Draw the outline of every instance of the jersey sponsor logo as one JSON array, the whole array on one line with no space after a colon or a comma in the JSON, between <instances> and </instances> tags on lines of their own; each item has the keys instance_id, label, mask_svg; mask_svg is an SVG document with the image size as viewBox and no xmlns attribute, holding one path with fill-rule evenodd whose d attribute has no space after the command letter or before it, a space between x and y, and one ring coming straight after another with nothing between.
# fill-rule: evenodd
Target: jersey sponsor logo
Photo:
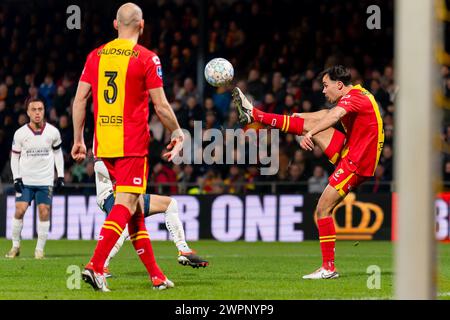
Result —
<instances>
[{"instance_id":1,"label":"jersey sponsor logo","mask_svg":"<svg viewBox=\"0 0 450 320\"><path fill-rule=\"evenodd\" d=\"M349 99L351 96L352 95L348 94L344 96L343 95L342 99Z\"/></svg>"},{"instance_id":2,"label":"jersey sponsor logo","mask_svg":"<svg viewBox=\"0 0 450 320\"><path fill-rule=\"evenodd\" d=\"M104 55L120 55L129 56L137 58L139 56L139 52L138 50L126 49L108 48L104 48L102 49L97 51L97 55L99 56Z\"/></svg>"},{"instance_id":3,"label":"jersey sponsor logo","mask_svg":"<svg viewBox=\"0 0 450 320\"><path fill-rule=\"evenodd\" d=\"M162 70L161 66L158 66L157 69L157 74L162 80L162 74L163 76L162 71Z\"/></svg>"},{"instance_id":4,"label":"jersey sponsor logo","mask_svg":"<svg viewBox=\"0 0 450 320\"><path fill-rule=\"evenodd\" d=\"M44 157L48 156L50 152L49 148L31 148L27 150L26 149L25 153L27 157Z\"/></svg>"},{"instance_id":5,"label":"jersey sponsor logo","mask_svg":"<svg viewBox=\"0 0 450 320\"><path fill-rule=\"evenodd\" d=\"M161 64L160 60L158 56L154 56L153 58L152 56L152 59L155 65L159 65Z\"/></svg>"},{"instance_id":6,"label":"jersey sponsor logo","mask_svg":"<svg viewBox=\"0 0 450 320\"><path fill-rule=\"evenodd\" d=\"M99 125L102 126L118 126L122 125L123 121L123 116L117 116L111 115L113 116L103 115L99 115Z\"/></svg>"}]
</instances>

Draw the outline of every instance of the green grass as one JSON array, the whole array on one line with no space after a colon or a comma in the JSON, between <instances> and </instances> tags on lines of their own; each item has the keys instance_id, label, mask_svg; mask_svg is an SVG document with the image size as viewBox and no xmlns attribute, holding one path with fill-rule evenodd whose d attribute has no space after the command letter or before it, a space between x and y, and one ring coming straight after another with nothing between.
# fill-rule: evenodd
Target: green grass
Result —
<instances>
[{"instance_id":1,"label":"green grass","mask_svg":"<svg viewBox=\"0 0 450 320\"><path fill-rule=\"evenodd\" d=\"M202 241L190 243L201 255L210 261L210 266L206 268L196 269L179 265L176 261L176 249L171 242L154 242L153 245L158 263L165 273L177 285L174 289L157 292L152 290L145 271L128 241L111 264L111 271L115 276L109 280L110 293L94 292L91 287L81 281L81 288L72 290L67 289L67 280L70 275L66 271L70 265L83 266L89 259L95 246L95 241L47 241L45 260L33 260L35 241L23 241L20 258L9 260L3 257L10 247L11 242L0 238L0 299L158 299L181 300L212 299L272 299L276 300L301 299L393 299L393 245L389 242L364 242L338 241L337 246L337 264L341 277L337 279L325 281L302 280L301 275L314 271L319 265L321 260L319 246L316 241L297 243L247 243L243 242L223 243L212 241ZM439 244L439 270L438 279L440 299L450 299L450 244ZM367 269L370 265L378 265L381 271L381 289L367 289L368 276Z\"/></svg>"}]
</instances>

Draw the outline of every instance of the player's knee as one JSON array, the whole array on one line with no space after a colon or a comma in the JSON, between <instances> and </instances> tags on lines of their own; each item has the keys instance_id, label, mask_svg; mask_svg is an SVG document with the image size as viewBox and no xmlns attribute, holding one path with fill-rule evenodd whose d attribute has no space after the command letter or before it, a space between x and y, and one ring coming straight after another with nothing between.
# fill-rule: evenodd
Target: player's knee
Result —
<instances>
[{"instance_id":1,"label":"player's knee","mask_svg":"<svg viewBox=\"0 0 450 320\"><path fill-rule=\"evenodd\" d=\"M15 219L23 219L23 218L28 207L27 205L16 205L15 215Z\"/></svg>"},{"instance_id":2,"label":"player's knee","mask_svg":"<svg viewBox=\"0 0 450 320\"><path fill-rule=\"evenodd\" d=\"M331 215L331 207L324 204L319 203L316 208L316 211L317 219L320 219L325 218Z\"/></svg>"},{"instance_id":3,"label":"player's knee","mask_svg":"<svg viewBox=\"0 0 450 320\"><path fill-rule=\"evenodd\" d=\"M39 217L40 221L45 221L49 220L50 210L50 208L46 205L40 205L38 209L39 209Z\"/></svg>"},{"instance_id":4,"label":"player's knee","mask_svg":"<svg viewBox=\"0 0 450 320\"><path fill-rule=\"evenodd\" d=\"M19 220L23 219L26 210L21 209L19 210L16 209L14 217Z\"/></svg>"}]
</instances>

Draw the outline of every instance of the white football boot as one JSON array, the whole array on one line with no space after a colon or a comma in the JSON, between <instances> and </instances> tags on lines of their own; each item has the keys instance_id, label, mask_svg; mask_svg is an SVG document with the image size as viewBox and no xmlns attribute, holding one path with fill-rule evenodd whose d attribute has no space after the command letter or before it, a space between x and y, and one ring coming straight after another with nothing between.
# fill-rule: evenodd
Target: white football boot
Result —
<instances>
[{"instance_id":1,"label":"white football boot","mask_svg":"<svg viewBox=\"0 0 450 320\"><path fill-rule=\"evenodd\" d=\"M20 254L20 248L18 247L12 247L10 251L4 256L7 258L12 259L18 257Z\"/></svg>"},{"instance_id":2,"label":"white football boot","mask_svg":"<svg viewBox=\"0 0 450 320\"><path fill-rule=\"evenodd\" d=\"M45 255L43 250L36 249L35 252L35 259L41 260L39 259L44 259Z\"/></svg>"},{"instance_id":3,"label":"white football boot","mask_svg":"<svg viewBox=\"0 0 450 320\"><path fill-rule=\"evenodd\" d=\"M336 270L333 271L325 269L326 268L321 267L314 272L310 274L306 275L301 278L306 279L332 279L337 278L340 276L339 275L336 271Z\"/></svg>"},{"instance_id":4,"label":"white football boot","mask_svg":"<svg viewBox=\"0 0 450 320\"><path fill-rule=\"evenodd\" d=\"M166 289L175 287L175 284L170 280L167 277L163 280L155 276L155 277L152 278L153 289L156 290L164 290Z\"/></svg>"},{"instance_id":5,"label":"white football boot","mask_svg":"<svg viewBox=\"0 0 450 320\"><path fill-rule=\"evenodd\" d=\"M109 292L111 292L110 291L107 286L106 278L103 274L95 273L93 269L85 268L82 272L82 279L87 283L91 285L96 291Z\"/></svg>"},{"instance_id":6,"label":"white football boot","mask_svg":"<svg viewBox=\"0 0 450 320\"><path fill-rule=\"evenodd\" d=\"M232 91L233 103L236 108L238 112L239 118L239 122L244 125L253 122L253 117L252 112L253 110L253 106L238 87L235 87Z\"/></svg>"}]
</instances>

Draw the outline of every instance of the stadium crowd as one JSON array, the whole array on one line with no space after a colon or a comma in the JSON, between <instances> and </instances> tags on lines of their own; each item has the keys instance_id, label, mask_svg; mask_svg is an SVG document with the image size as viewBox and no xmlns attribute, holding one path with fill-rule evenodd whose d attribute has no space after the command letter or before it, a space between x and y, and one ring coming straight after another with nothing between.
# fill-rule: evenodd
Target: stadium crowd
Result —
<instances>
[{"instance_id":1,"label":"stadium crowd","mask_svg":"<svg viewBox=\"0 0 450 320\"><path fill-rule=\"evenodd\" d=\"M235 82L263 111L284 114L314 111L330 107L323 97L321 82L316 77L323 68L338 63L348 66L351 70L354 84L360 83L372 92L379 103L385 131L385 146L373 181L362 187L363 192L391 191L390 182L393 176L395 98L399 89L394 81L392 1L360 1L319 2L312 0L302 1L301 10L294 9L292 1L225 1L207 2L205 36L200 34L199 10L192 1L165 1L139 3L145 13L146 27L140 43L159 54L163 66L165 91L182 127L192 132L195 121L202 121L203 128L229 129L239 127L237 114L231 104L231 87L214 88L206 85L204 97L200 95L197 85L197 55L203 47L207 60L216 57L225 57L235 66ZM88 53L101 43L114 38L112 19L117 6L109 5L111 12L95 10L99 4L82 0L82 30L70 30L66 28L66 2L53 1L52 15L48 14L49 4L41 8L36 1L20 6L11 1L0 5L0 55L2 66L0 70L0 154L1 182L12 183L9 156L14 130L28 122L25 108L27 99L39 97L45 101L47 121L57 126L61 132L65 162L65 182L91 183L95 181L91 148L87 161L80 165L73 162L70 156L72 140L71 106L79 77ZM242 165L171 165L160 157L170 137L151 111L150 125L151 139L149 150L151 182L158 184L157 192L170 193L219 193L262 192L268 189L256 182L278 181L277 192L321 192L327 183L327 179L333 168L318 147L312 152L302 151L293 135L280 134L279 171L275 176L261 176L258 166ZM377 3L383 8L382 27L379 31L366 29L366 6ZM93 134L92 106L87 116L85 140L90 148ZM448 68L443 68L442 73L446 95L450 96L450 78ZM445 153L443 171L445 180L450 180L450 156ZM443 142L450 144L450 125L443 131ZM176 183L163 188L165 182ZM33 13L24 15L22 9Z\"/></svg>"}]
</instances>

